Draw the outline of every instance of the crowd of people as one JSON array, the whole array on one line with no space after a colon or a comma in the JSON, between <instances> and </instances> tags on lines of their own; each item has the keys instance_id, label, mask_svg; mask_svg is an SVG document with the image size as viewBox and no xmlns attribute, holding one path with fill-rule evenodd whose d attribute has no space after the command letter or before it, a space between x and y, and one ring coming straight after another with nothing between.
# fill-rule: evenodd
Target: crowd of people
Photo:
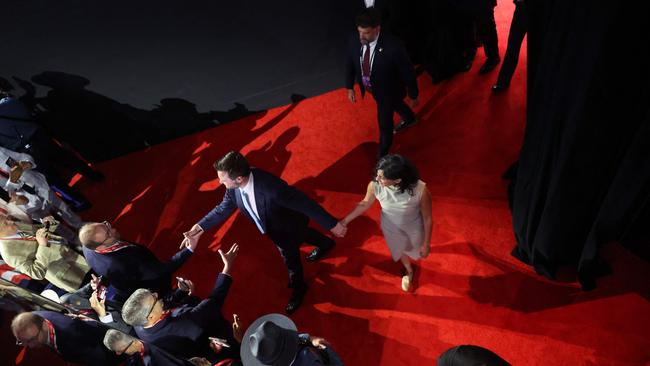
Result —
<instances>
[{"instance_id":1,"label":"crowd of people","mask_svg":"<svg viewBox=\"0 0 650 366\"><path fill-rule=\"evenodd\" d=\"M299 247L305 242L316 247L304 258L309 262L318 261L335 248L335 240L308 225L312 220L338 239L354 228L353 221L378 201L381 206L381 228L392 259L403 266L403 274L397 282L404 292L415 291L416 262L429 256L432 227L431 195L416 168L406 157L389 153L393 136L418 121L412 108L418 104L418 87L412 59L417 56L435 83L457 71L468 70L476 52L476 36L483 44L487 59L480 72L492 71L500 62L492 1L486 1L472 11L452 6L446 1L433 2L439 14L455 14L456 23L439 22L435 35L429 35L425 52L415 51L410 34L393 15L395 2L363 1L363 9L356 19L357 35L351 40L347 52L345 84L350 102L356 102L355 83L359 86L362 97L370 93L376 102L380 135L378 160L362 200L339 220L304 193L264 169L250 166L243 154L233 150L214 163L216 174L226 189L222 201L179 237L179 251L166 261L162 261L144 245L125 240L109 221L83 223L77 212L90 206L88 200L64 183L52 161L63 162L87 177L101 182L103 176L58 144L31 120L29 109L5 89L0 97L0 117L10 122L0 140L0 183L3 201L0 210L0 253L7 266L33 280L46 282L43 293L72 310L67 314L42 310L23 312L15 316L10 326L19 346L50 348L69 362L112 366L121 362L138 365L343 365L343 361L325 339L300 332L288 316L273 313L261 317L245 328L236 314L224 316L222 308L233 282L231 271L240 252L238 245L218 250L223 266L208 297L200 299L193 294L194 282L173 275L193 254L203 234L223 222L237 209L264 235L275 244L287 268L290 294L285 310L289 315L298 310L310 285L305 281ZM503 70L493 90L500 91L509 85L523 34L511 37L514 51L507 57L509 70ZM442 66L440 57L429 57L436 44L447 44L448 59L459 63L455 66ZM523 1L516 0L517 12L523 13ZM402 119L396 126L393 119L396 112ZM522 14L512 24L522 26ZM446 360L457 356L461 350L455 350ZM389 29L406 39L390 34Z\"/></svg>"}]
</instances>

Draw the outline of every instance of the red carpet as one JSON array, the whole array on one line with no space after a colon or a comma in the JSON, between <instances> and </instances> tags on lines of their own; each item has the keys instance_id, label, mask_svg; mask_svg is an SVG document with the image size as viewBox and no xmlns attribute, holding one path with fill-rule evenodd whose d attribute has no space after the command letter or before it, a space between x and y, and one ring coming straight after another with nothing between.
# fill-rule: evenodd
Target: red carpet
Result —
<instances>
[{"instance_id":1,"label":"red carpet","mask_svg":"<svg viewBox=\"0 0 650 366\"><path fill-rule=\"evenodd\" d=\"M604 254L614 267L614 274L600 281L598 290L586 293L574 282L551 282L539 277L508 254L515 244L502 173L517 158L525 123L525 48L511 87L506 93L492 96L490 89L497 71L482 77L477 72L485 57L480 49L473 70L434 87L426 75L420 76L420 123L396 137L393 151L413 159L432 193L434 225L431 256L419 264L418 288L414 294L403 294L400 288L400 264L393 263L380 233L377 206L350 225L348 234L326 260L304 265L310 288L303 306L293 317L300 330L329 339L348 365L433 365L439 353L457 344L477 344L491 349L515 365L644 365L650 361L650 266L618 246L607 247ZM148 244L163 259L176 252L182 233L222 199L223 193L211 164L229 150L242 150L252 164L278 174L307 193L336 216L342 216L359 201L371 176L378 132L373 100L367 99L352 106L342 89L289 106L282 107L99 165L109 179L101 186L79 182L96 206L84 216L89 220L111 220L125 238ZM197 252L180 274L198 283L200 295L207 293L222 265L216 249L238 241L242 248L234 273L235 280L224 311L229 316L235 311L247 325L261 314L283 311L288 295L286 270L273 244L246 219L237 213L218 230L205 234ZM513 4L503 0L497 9L497 21L503 55Z\"/></svg>"}]
</instances>

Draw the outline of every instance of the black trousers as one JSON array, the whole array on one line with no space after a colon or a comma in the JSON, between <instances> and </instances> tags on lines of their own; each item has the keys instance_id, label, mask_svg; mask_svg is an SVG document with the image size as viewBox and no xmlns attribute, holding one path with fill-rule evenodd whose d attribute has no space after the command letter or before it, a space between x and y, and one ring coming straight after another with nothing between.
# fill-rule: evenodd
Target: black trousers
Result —
<instances>
[{"instance_id":1,"label":"black trousers","mask_svg":"<svg viewBox=\"0 0 650 366\"><path fill-rule=\"evenodd\" d=\"M477 32L479 38L483 44L485 54L488 59L499 59L498 41L498 37L496 28L496 24L494 16L494 7L488 6L477 10L475 17Z\"/></svg>"},{"instance_id":2,"label":"black trousers","mask_svg":"<svg viewBox=\"0 0 650 366\"><path fill-rule=\"evenodd\" d=\"M391 101L376 100L377 104L377 112L379 129L380 135L378 156L382 157L388 154L392 144L394 125L393 116L395 112L406 122L412 122L415 118L415 114L405 102L403 99L399 99Z\"/></svg>"},{"instance_id":3,"label":"black trousers","mask_svg":"<svg viewBox=\"0 0 650 366\"><path fill-rule=\"evenodd\" d=\"M304 283L304 277L302 264L300 256L300 246L303 242L324 249L329 247L335 244L334 240L324 235L318 231L310 227L306 227L301 235L297 235L297 237L291 238L286 237L286 233L279 238L274 238L275 234L270 236L276 245L287 267L289 276L289 288L296 288Z\"/></svg>"},{"instance_id":4,"label":"black trousers","mask_svg":"<svg viewBox=\"0 0 650 366\"><path fill-rule=\"evenodd\" d=\"M525 3L515 3L516 7L513 16L509 32L507 47L502 65L497 80L497 84L502 85L509 85L512 77L517 66L519 56L522 42L527 32L528 24L526 5Z\"/></svg>"}]
</instances>

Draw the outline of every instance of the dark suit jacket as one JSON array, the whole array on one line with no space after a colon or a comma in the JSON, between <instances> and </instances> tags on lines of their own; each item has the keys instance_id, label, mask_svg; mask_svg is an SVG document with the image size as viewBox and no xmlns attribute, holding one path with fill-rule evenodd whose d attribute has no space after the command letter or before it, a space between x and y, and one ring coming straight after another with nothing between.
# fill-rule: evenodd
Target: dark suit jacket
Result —
<instances>
[{"instance_id":1,"label":"dark suit jacket","mask_svg":"<svg viewBox=\"0 0 650 366\"><path fill-rule=\"evenodd\" d=\"M232 281L230 276L220 273L210 296L195 306L186 305L173 309L157 323L150 328L134 327L137 335L143 341L148 342L178 357L188 358L196 356L209 357L213 354L209 347L209 336L226 339L232 347L222 350L223 356L239 358L239 347L232 335L232 329L229 323L222 317L221 310Z\"/></svg>"},{"instance_id":2,"label":"dark suit jacket","mask_svg":"<svg viewBox=\"0 0 650 366\"><path fill-rule=\"evenodd\" d=\"M315 202L297 189L289 185L283 180L269 173L254 167L251 171L253 175L256 206L264 230L276 244L280 245L285 241L294 237L307 226L309 218L313 219L324 228L329 230L337 224L337 220ZM244 206L239 189L228 189L221 203L212 210L197 223L206 230L220 223L230 216L237 207L250 219L254 221Z\"/></svg>"},{"instance_id":3,"label":"dark suit jacket","mask_svg":"<svg viewBox=\"0 0 650 366\"><path fill-rule=\"evenodd\" d=\"M144 346L144 355L137 353L131 356L126 363L127 366L192 366L192 363L184 359L178 358L155 346L146 342L143 342Z\"/></svg>"},{"instance_id":4,"label":"dark suit jacket","mask_svg":"<svg viewBox=\"0 0 650 366\"><path fill-rule=\"evenodd\" d=\"M50 321L54 326L56 337L56 348L63 359L69 362L93 365L115 365L120 362L120 358L114 353L108 350L103 344L103 339L106 332L109 328L103 326L100 322L92 320L83 320L59 313L50 311L35 311L34 313Z\"/></svg>"},{"instance_id":5,"label":"dark suit jacket","mask_svg":"<svg viewBox=\"0 0 650 366\"><path fill-rule=\"evenodd\" d=\"M371 82L373 95L378 103L387 103L403 99L408 94L411 99L417 98L419 93L414 68L401 41L392 35L382 30L375 48L371 71ZM365 95L365 89L361 81L361 58L363 54L363 48L358 35L354 35L349 42L345 72L345 85L347 89L352 89L355 82L359 84L362 96Z\"/></svg>"},{"instance_id":6,"label":"dark suit jacket","mask_svg":"<svg viewBox=\"0 0 650 366\"><path fill-rule=\"evenodd\" d=\"M123 302L136 290L140 288L146 288L163 296L171 290L171 275L183 264L188 260L192 253L189 249L184 249L175 254L168 263L163 263L146 247L136 244L123 248L114 252L102 254L83 246L83 253L87 262L95 272L103 277L115 291L115 295L111 299L116 301Z\"/></svg>"}]
</instances>

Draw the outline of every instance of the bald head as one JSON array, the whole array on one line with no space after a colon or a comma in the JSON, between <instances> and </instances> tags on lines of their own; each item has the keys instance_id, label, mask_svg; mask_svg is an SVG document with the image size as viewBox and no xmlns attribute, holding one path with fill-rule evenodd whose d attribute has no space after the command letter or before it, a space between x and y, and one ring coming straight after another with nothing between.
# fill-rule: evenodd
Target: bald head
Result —
<instances>
[{"instance_id":1,"label":"bald head","mask_svg":"<svg viewBox=\"0 0 650 366\"><path fill-rule=\"evenodd\" d=\"M91 249L95 249L102 244L111 244L119 238L119 234L107 221L100 223L95 222L93 223L88 223L82 226L79 231L79 240L82 245Z\"/></svg>"},{"instance_id":2,"label":"bald head","mask_svg":"<svg viewBox=\"0 0 650 366\"><path fill-rule=\"evenodd\" d=\"M31 348L47 344L47 333L44 329L44 319L36 314L29 312L19 314L12 319L11 328L12 332L16 339L24 345Z\"/></svg>"}]
</instances>

